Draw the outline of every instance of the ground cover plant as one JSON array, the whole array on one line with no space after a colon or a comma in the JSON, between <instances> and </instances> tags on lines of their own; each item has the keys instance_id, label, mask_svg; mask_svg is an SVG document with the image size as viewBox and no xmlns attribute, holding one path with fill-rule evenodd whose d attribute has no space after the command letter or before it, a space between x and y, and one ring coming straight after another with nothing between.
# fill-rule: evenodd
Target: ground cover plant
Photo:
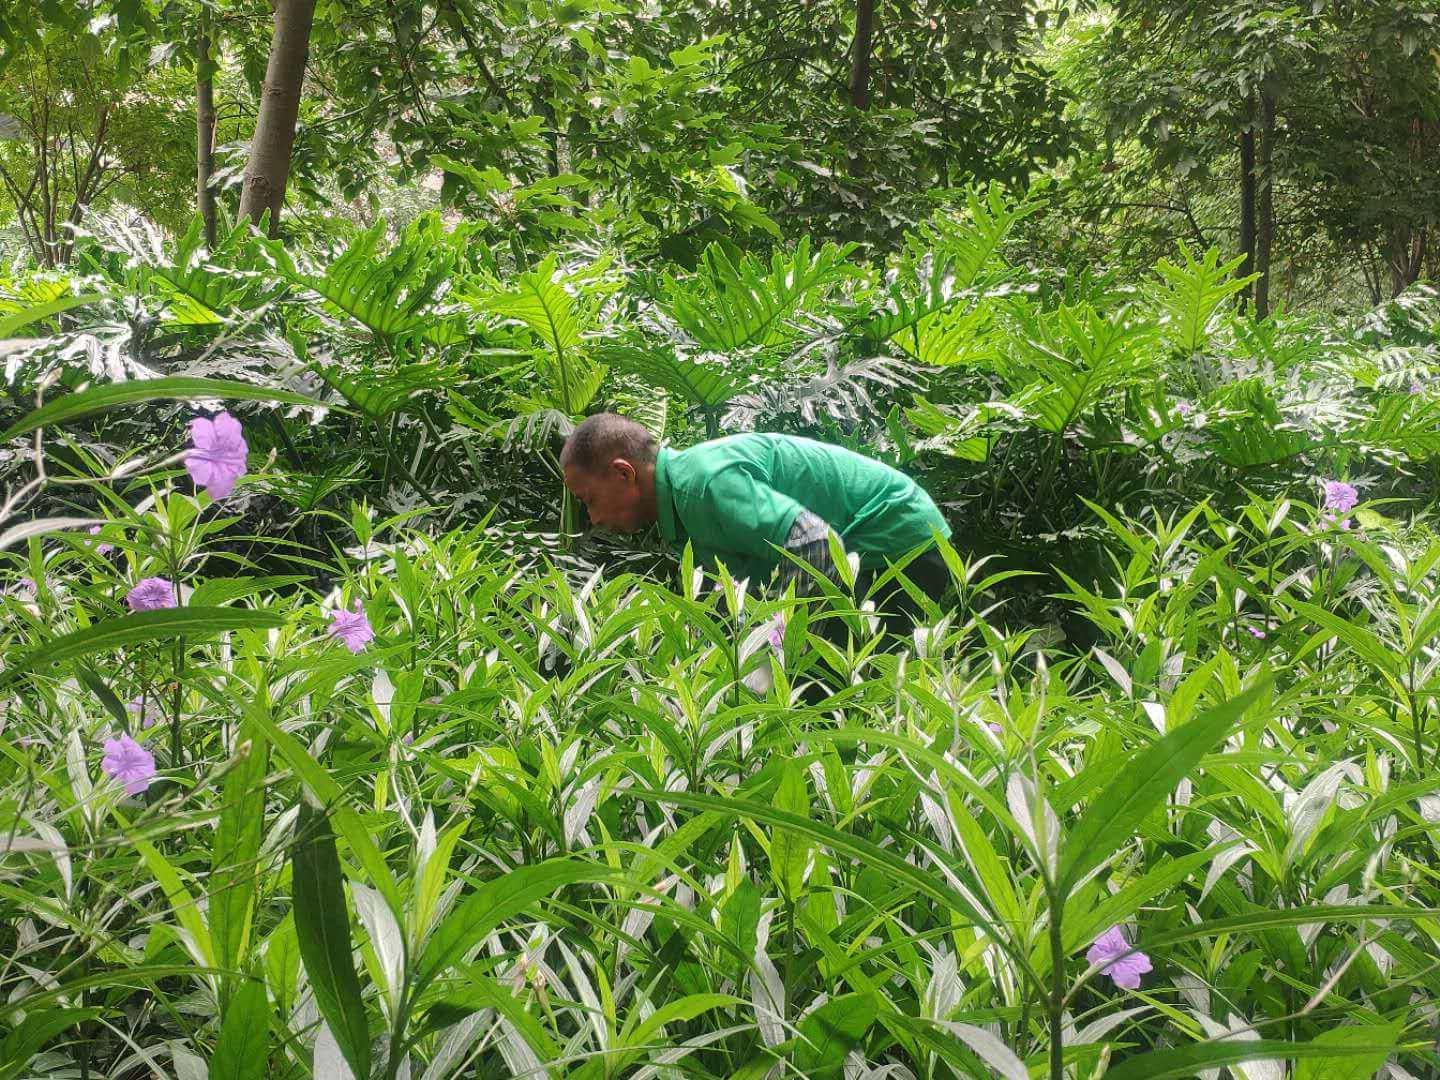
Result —
<instances>
[{"instance_id":1,"label":"ground cover plant","mask_svg":"<svg viewBox=\"0 0 1440 1080\"><path fill-rule=\"evenodd\" d=\"M100 316L33 340L12 357L14 476L3 527L4 1006L0 1066L10 1076L1054 1076L1427 1076L1436 1069L1439 802L1435 790L1439 543L1422 498L1434 445L1435 307L1422 292L1350 326L1251 321L1228 314L1234 267L1184 251L1139 287L1066 296L1007 266L1001 240L1020 209L991 194L920 232L881 281L831 248L739 263L720 253L690 276L632 281L604 266L477 267L444 297L415 290L419 247L354 245L327 269L280 263L293 294L243 270L264 243L237 233L229 267L153 248L146 262L58 285L48 311L17 282L12 317L40 326L66 303ZM515 497L544 515L529 534L456 519L442 491L418 499L441 448L477 472L523 447L542 461L573 416L645 389L676 438L763 419L869 444L917 465L980 526L947 551L959 604L889 651L861 595L774 596L681 562L670 578L557 534L558 487ZM421 372L402 358L450 345L445 318L468 320L490 407L456 392L440 351ZM321 355L332 335L376 351L291 369L256 368L256 341ZM106 371L104 340L144 327L150 344L143 370ZM377 475L375 502L339 498L326 472L353 454L347 471ZM846 358L874 350L906 381L846 377ZM217 289L264 282L269 299L227 300ZM844 649L812 633L821 618L849 627ZM819 352L819 386L793 368ZM718 351L754 358L742 378Z\"/></svg>"}]
</instances>

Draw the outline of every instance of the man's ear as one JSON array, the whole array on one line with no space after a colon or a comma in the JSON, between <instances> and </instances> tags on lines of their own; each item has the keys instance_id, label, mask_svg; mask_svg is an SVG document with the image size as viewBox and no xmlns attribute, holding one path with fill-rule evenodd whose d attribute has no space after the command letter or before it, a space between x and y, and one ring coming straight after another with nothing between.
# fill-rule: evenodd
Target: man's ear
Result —
<instances>
[{"instance_id":1,"label":"man's ear","mask_svg":"<svg viewBox=\"0 0 1440 1080\"><path fill-rule=\"evenodd\" d=\"M621 479L628 483L633 482L637 475L636 470L631 462L623 458L614 458L611 463L611 467L614 472L618 474Z\"/></svg>"}]
</instances>

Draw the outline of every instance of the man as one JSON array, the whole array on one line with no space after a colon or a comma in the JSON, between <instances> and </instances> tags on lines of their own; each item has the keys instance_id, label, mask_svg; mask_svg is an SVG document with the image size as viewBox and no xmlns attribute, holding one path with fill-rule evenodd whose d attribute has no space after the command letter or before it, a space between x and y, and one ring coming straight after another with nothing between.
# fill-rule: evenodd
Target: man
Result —
<instances>
[{"instance_id":1,"label":"man","mask_svg":"<svg viewBox=\"0 0 1440 1080\"><path fill-rule=\"evenodd\" d=\"M833 528L848 552L858 553L861 571L855 588L860 599L887 564L924 545L927 549L903 568L907 578L937 603L951 584L947 567L933 545L935 534L948 538L952 532L932 500L909 476L852 451L803 438L776 434L742 434L715 439L681 451L658 447L654 438L641 424L614 414L600 414L583 420L567 441L560 457L566 486L586 506L593 524L619 532L636 532L658 521L663 539L680 547L688 540L702 566L722 560L733 576L762 585L778 571L777 587L809 581L806 572L777 549L792 553L833 579L837 577L826 533ZM877 598L877 608L892 633L906 633L921 609L892 581Z\"/></svg>"}]
</instances>

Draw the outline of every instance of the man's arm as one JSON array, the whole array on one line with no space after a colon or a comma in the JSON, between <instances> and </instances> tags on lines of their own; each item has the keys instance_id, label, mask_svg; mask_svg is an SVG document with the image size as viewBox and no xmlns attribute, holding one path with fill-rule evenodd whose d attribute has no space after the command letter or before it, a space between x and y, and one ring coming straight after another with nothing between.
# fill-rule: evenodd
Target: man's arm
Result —
<instances>
[{"instance_id":1,"label":"man's arm","mask_svg":"<svg viewBox=\"0 0 1440 1080\"><path fill-rule=\"evenodd\" d=\"M830 528L827 522L810 511L802 510L797 516L784 545L784 549L809 564L833 582L840 583L839 572L833 561L828 535ZM787 559L779 567L777 587L781 592L792 582L796 583L797 591L802 591L812 580L803 566Z\"/></svg>"},{"instance_id":2,"label":"man's arm","mask_svg":"<svg viewBox=\"0 0 1440 1080\"><path fill-rule=\"evenodd\" d=\"M832 580L838 580L839 576L832 559L828 538L829 524L791 497L773 488L743 469L730 468L711 478L705 489L705 514L713 525L717 547L778 567L780 589L793 581L802 586L811 579L804 568L774 551L777 546L805 560Z\"/></svg>"}]
</instances>

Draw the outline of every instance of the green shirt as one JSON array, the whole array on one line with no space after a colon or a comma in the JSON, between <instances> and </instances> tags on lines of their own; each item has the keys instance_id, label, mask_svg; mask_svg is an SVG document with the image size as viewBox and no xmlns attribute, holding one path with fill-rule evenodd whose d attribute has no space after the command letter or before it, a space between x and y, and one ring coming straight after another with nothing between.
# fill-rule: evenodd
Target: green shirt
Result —
<instances>
[{"instance_id":1,"label":"green shirt","mask_svg":"<svg viewBox=\"0 0 1440 1080\"><path fill-rule=\"evenodd\" d=\"M655 474L659 528L666 542L682 546L688 538L698 562L711 567L718 557L734 575L763 581L784 559L776 548L783 547L796 515L804 508L825 520L839 535L847 551L859 553L862 567L873 568L932 541L934 531L947 538L952 532L930 496L908 476L884 464L848 450L801 437L756 433L723 437L680 451L660 449Z\"/></svg>"}]
</instances>

